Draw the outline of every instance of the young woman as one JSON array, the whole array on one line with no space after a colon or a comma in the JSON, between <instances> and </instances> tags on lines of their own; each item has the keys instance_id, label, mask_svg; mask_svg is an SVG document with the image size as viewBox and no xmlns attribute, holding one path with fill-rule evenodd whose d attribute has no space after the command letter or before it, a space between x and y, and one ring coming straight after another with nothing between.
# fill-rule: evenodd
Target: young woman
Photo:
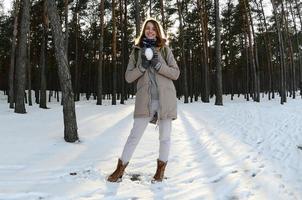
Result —
<instances>
[{"instance_id":1,"label":"young woman","mask_svg":"<svg viewBox=\"0 0 302 200\"><path fill-rule=\"evenodd\" d=\"M118 161L116 170L106 179L111 182L116 182L121 179L135 149L149 122L152 123L158 123L159 127L159 139L160 143L159 152L159 157L157 160L157 169L152 181L156 181L160 182L163 180L165 168L167 164L170 146L170 137L172 120L177 119L177 104L176 91L172 80L177 80L180 74L179 69L170 48L167 46L164 34L160 25L155 19L149 18L144 23L140 35L136 40L129 61L125 75L125 79L129 83L133 82L137 79L137 89L134 114L134 124L126 143L122 154Z\"/></svg>"}]
</instances>

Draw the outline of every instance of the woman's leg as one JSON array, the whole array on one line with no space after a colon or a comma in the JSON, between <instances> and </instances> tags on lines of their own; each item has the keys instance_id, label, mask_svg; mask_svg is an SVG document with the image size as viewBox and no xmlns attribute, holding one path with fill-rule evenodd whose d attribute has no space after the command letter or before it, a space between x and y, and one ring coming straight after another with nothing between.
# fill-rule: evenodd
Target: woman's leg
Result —
<instances>
[{"instance_id":1,"label":"woman's leg","mask_svg":"<svg viewBox=\"0 0 302 200\"><path fill-rule=\"evenodd\" d=\"M129 162L133 154L135 149L141 138L148 124L151 119L151 117L146 117L148 118L135 118L134 121L133 127L125 145L124 148L121 158L121 160L125 163ZM157 101L152 101L151 104L150 111L152 117L156 111L159 107L159 102Z\"/></svg>"},{"instance_id":2,"label":"woman's leg","mask_svg":"<svg viewBox=\"0 0 302 200\"><path fill-rule=\"evenodd\" d=\"M170 140L171 130L172 120L170 119L159 120L159 139L160 143L159 148L159 160L163 161L164 162L168 161L168 159L170 148Z\"/></svg>"},{"instance_id":3,"label":"woman's leg","mask_svg":"<svg viewBox=\"0 0 302 200\"><path fill-rule=\"evenodd\" d=\"M124 164L128 163L132 156L136 147L140 140L149 122L150 118L135 118L134 121L133 127L125 145L124 148L121 158Z\"/></svg>"}]
</instances>

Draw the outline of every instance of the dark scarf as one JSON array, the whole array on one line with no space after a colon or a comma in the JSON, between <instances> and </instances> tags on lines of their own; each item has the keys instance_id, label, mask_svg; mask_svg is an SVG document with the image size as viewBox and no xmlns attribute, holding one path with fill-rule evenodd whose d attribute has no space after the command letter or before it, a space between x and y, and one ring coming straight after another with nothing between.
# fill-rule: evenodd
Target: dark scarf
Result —
<instances>
[{"instance_id":1,"label":"dark scarf","mask_svg":"<svg viewBox=\"0 0 302 200\"><path fill-rule=\"evenodd\" d=\"M145 37L144 36L142 43L143 43L143 47L149 48L157 46L156 45L156 39L149 39Z\"/></svg>"}]
</instances>

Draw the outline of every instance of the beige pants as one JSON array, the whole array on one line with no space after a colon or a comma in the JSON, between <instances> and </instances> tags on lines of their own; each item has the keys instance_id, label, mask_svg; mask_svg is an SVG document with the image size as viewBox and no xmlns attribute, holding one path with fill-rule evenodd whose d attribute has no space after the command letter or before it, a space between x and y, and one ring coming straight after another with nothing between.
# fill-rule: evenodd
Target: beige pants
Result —
<instances>
[{"instance_id":1,"label":"beige pants","mask_svg":"<svg viewBox=\"0 0 302 200\"><path fill-rule=\"evenodd\" d=\"M140 140L148 124L152 117L147 117L149 118L135 118L134 121L133 127L128 138L123 150L123 152L121 156L121 160L122 160L124 164L130 161L131 158L134 152L136 147ZM160 143L159 148L159 160L166 162L168 159L170 147L170 142L171 128L172 120L170 119L166 119L164 120L159 120L159 139ZM159 111L159 104L158 100L153 100L151 104L151 113L153 117L154 113Z\"/></svg>"}]
</instances>

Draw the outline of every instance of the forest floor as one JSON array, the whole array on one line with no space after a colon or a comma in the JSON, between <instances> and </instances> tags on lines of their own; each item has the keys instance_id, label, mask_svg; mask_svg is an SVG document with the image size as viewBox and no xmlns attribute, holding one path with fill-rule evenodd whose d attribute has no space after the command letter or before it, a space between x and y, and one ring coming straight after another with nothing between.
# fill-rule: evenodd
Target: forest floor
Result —
<instances>
[{"instance_id":1,"label":"forest floor","mask_svg":"<svg viewBox=\"0 0 302 200\"><path fill-rule=\"evenodd\" d=\"M122 183L107 183L106 178L114 169L130 131L133 121L134 99L127 101L126 105L111 106L109 101L105 101L103 106L95 106L96 100L76 102L76 108L80 143L66 143L63 139L63 123L62 108L58 102L47 103L50 109L41 109L36 105L27 107L27 114L16 114L8 108L6 97L1 92L0 99L0 200L36 200L40 199L70 200L129 199L158 199L185 200L189 199L220 200L243 200L247 199L260 200L297 200L302 199L302 103L301 96L294 99L288 98L288 102L281 106L279 98L269 101L266 96L258 103L244 100L242 96L231 101L229 96L224 96L224 106L215 106L213 98L209 104L198 102L186 104L178 101L178 119L173 122L170 156L166 171L166 179L161 183L151 184L151 180L156 168L156 161L158 154L158 128L152 124L148 126L127 168ZM137 175L139 180L130 180Z\"/></svg>"}]
</instances>

